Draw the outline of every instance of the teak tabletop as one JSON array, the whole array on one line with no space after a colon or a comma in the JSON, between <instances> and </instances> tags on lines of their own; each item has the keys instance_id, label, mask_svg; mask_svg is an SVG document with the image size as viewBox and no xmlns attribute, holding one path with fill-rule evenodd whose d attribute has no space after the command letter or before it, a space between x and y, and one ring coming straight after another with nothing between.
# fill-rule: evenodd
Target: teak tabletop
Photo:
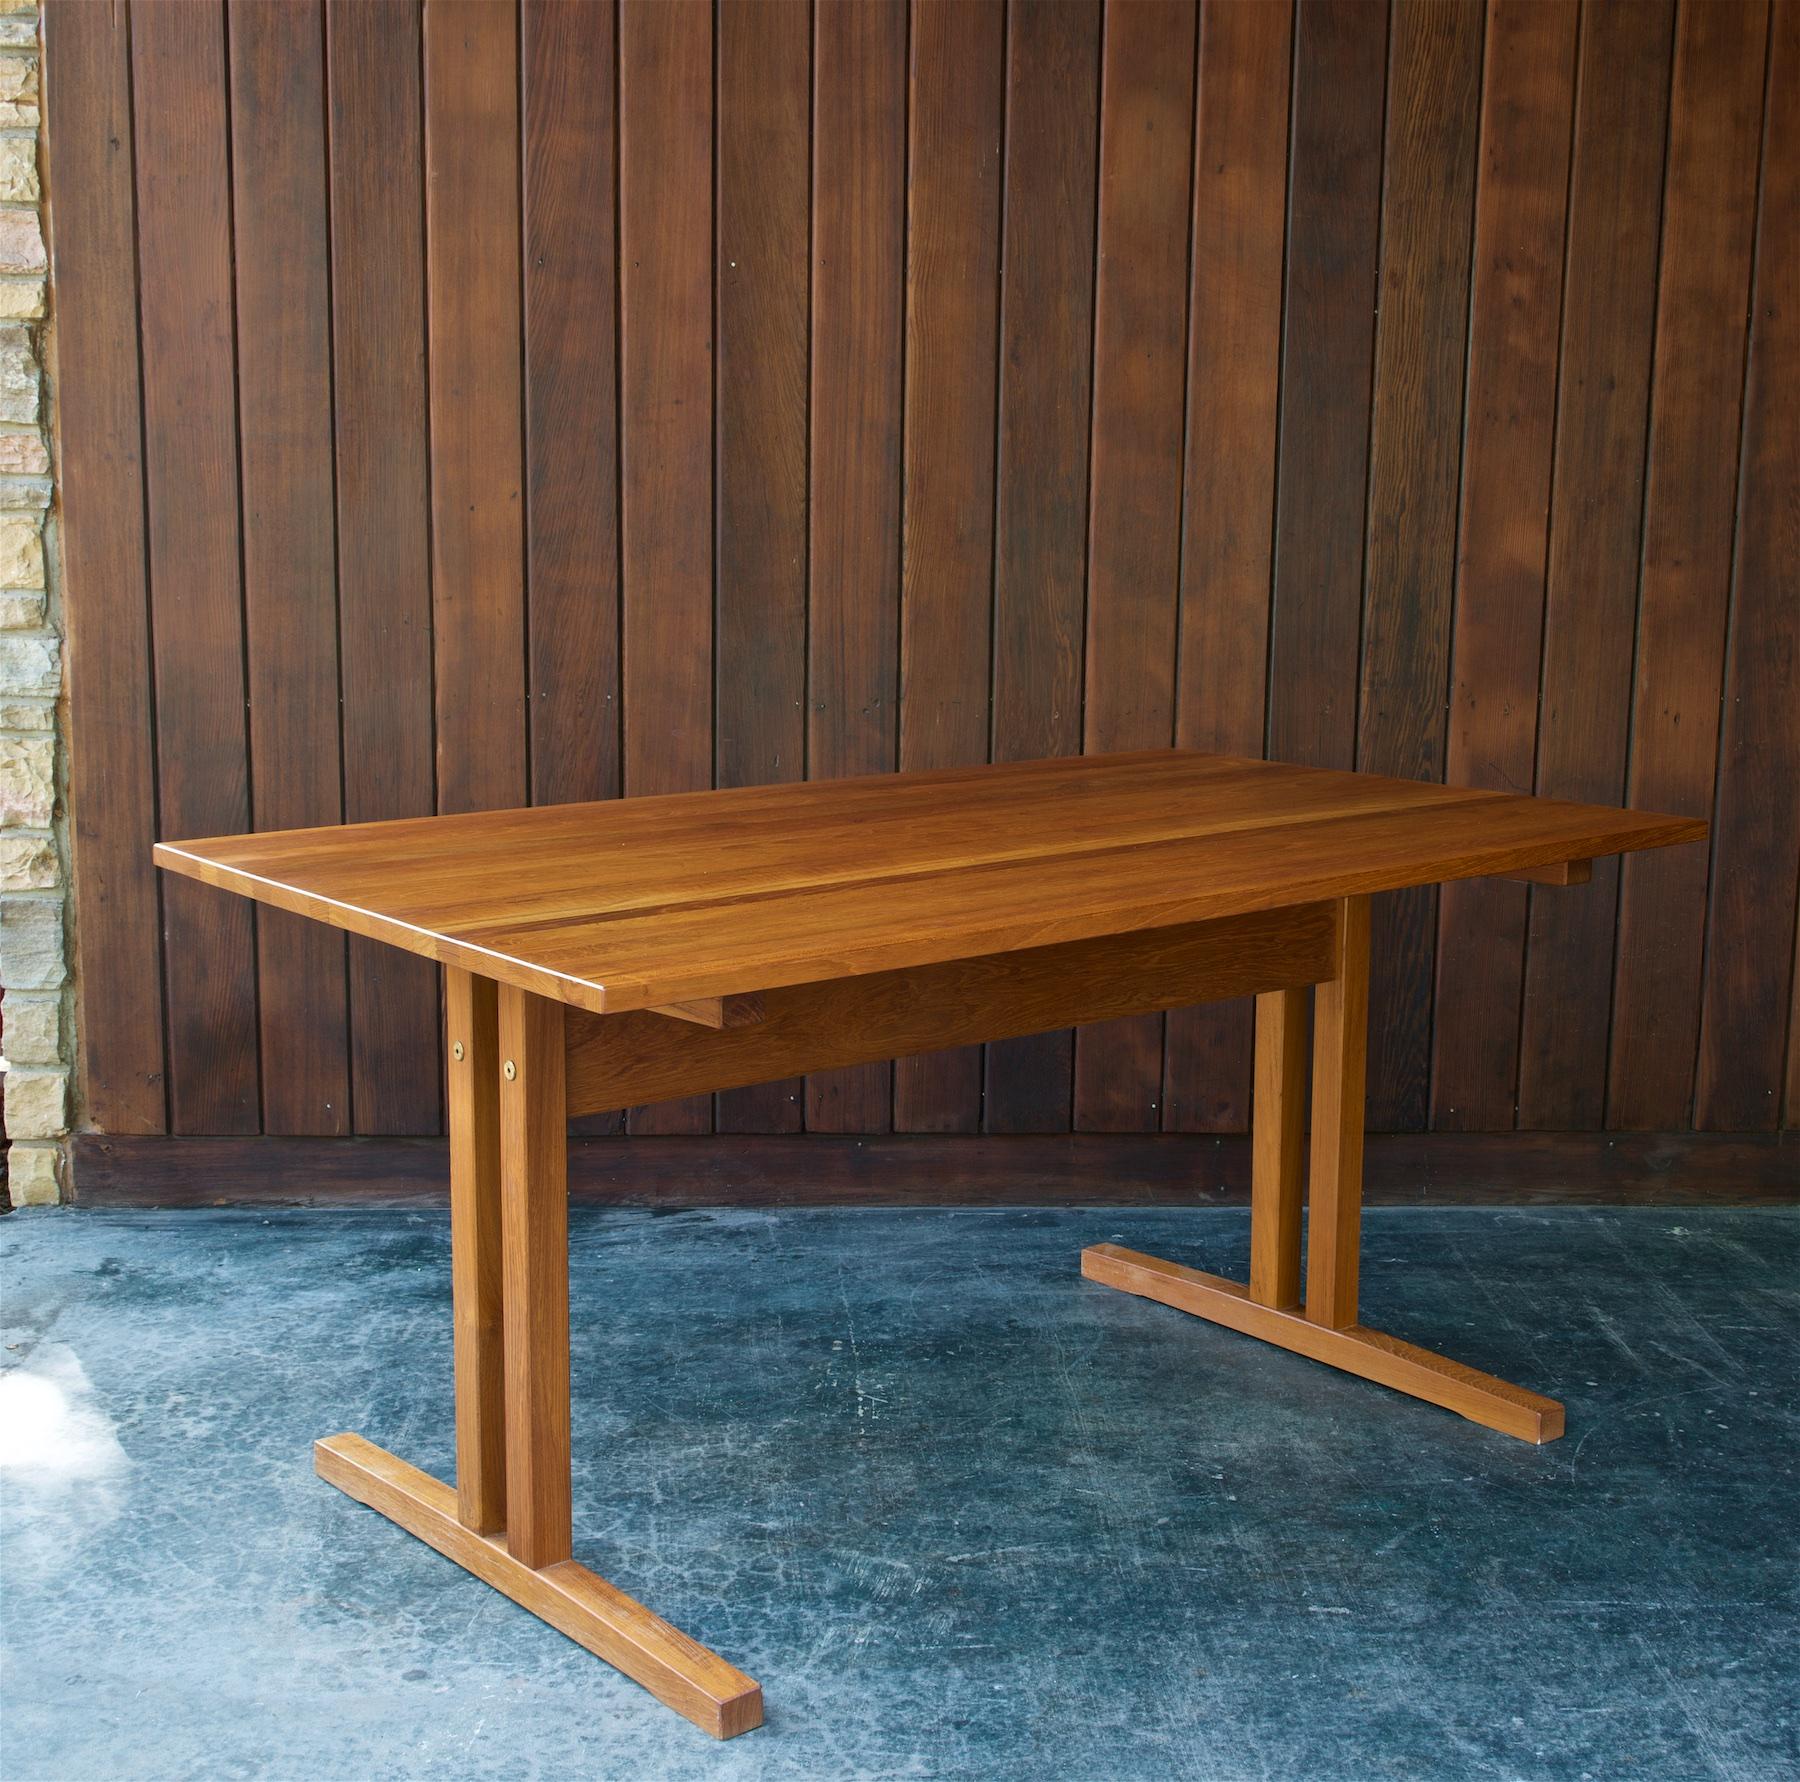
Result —
<instances>
[{"instance_id":1,"label":"teak tabletop","mask_svg":"<svg viewBox=\"0 0 1800 1782\"><path fill-rule=\"evenodd\" d=\"M1106 1244L1082 1252L1082 1275L1262 1338L1534 1442L1562 1434L1561 1404L1357 1324L1370 894L1479 875L1579 886L1593 857L1702 839L1703 821L1186 752L1157 751L165 843L155 853L164 868L438 960L446 969L457 1444L454 1490L349 1433L316 1444L317 1470L622 1670L719 1738L761 1723L759 1686L571 1558L566 1121L584 1113L1243 994L1257 997L1250 1274L1247 1285Z\"/></svg>"},{"instance_id":2,"label":"teak tabletop","mask_svg":"<svg viewBox=\"0 0 1800 1782\"><path fill-rule=\"evenodd\" d=\"M414 819L159 845L155 858L168 869L594 1012L613 1012L1240 914L1463 877L1511 873L1701 837L1699 821L1188 752L1158 751Z\"/></svg>"}]
</instances>

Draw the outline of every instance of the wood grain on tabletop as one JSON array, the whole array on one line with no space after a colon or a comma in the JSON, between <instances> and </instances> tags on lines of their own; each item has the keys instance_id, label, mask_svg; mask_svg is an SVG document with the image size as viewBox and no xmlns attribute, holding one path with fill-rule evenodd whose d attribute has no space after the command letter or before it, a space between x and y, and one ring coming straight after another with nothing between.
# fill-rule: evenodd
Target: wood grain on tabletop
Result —
<instances>
[{"instance_id":1,"label":"wood grain on tabletop","mask_svg":"<svg viewBox=\"0 0 1800 1782\"><path fill-rule=\"evenodd\" d=\"M598 1012L640 1007L1025 947L1698 839L1703 822L1177 751L1150 752L507 811L161 845L156 858L168 868Z\"/></svg>"}]
</instances>

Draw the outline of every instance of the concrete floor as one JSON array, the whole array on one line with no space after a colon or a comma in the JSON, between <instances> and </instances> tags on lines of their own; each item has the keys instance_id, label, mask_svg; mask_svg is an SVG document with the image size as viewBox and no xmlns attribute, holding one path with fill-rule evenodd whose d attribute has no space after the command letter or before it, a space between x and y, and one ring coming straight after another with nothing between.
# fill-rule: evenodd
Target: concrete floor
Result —
<instances>
[{"instance_id":1,"label":"concrete floor","mask_svg":"<svg viewBox=\"0 0 1800 1782\"><path fill-rule=\"evenodd\" d=\"M27 1211L4 1219L4 1697L0 1773L13 1782L178 1778L1557 1778L1789 1778L1800 1772L1796 1353L1800 1306L1800 1211L1377 1211L1367 1219L1366 1319L1568 1400L1569 1436L1540 1450L1076 1276L1080 1244L1110 1239L1240 1275L1247 1241L1241 1213L1108 1210L574 1213L576 1554L762 1681L767 1726L717 1746L599 1662L310 1473L310 1439L347 1427L448 1478L451 1435L446 1219L433 1213Z\"/></svg>"}]
</instances>

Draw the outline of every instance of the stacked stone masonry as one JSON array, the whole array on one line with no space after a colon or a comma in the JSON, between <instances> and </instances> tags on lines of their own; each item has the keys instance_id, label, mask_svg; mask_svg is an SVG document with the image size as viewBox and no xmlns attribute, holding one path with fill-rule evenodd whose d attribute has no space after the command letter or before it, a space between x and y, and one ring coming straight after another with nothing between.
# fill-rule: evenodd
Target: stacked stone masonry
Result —
<instances>
[{"instance_id":1,"label":"stacked stone masonry","mask_svg":"<svg viewBox=\"0 0 1800 1782\"><path fill-rule=\"evenodd\" d=\"M43 371L47 331L46 256L40 207L38 19L35 0L0 0L0 982L3 998L7 1188L14 1205L55 1201L61 1176L60 1142L68 1130L72 1043L65 942L67 847L62 820L60 611L56 595L51 466L45 434Z\"/></svg>"}]
</instances>

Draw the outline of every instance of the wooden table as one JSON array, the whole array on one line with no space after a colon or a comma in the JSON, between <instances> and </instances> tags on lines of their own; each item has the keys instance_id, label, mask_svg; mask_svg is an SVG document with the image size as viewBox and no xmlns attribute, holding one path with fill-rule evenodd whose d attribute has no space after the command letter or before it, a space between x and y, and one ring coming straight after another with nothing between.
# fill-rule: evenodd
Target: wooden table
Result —
<instances>
[{"instance_id":1,"label":"wooden table","mask_svg":"<svg viewBox=\"0 0 1800 1782\"><path fill-rule=\"evenodd\" d=\"M1458 878L1496 876L1578 885L1594 856L1701 839L1703 822L1170 750L231 837L158 846L163 867L440 961L446 972L457 1445L455 1490L351 1433L317 1443L316 1470L608 1661L718 1738L761 1723L759 1686L571 1558L566 1122L579 1114L1239 995L1257 996L1251 1252L1247 1285L1104 1243L1081 1253L1083 1275L1313 1357L1533 1443L1562 1434L1562 1405L1357 1323L1370 893ZM1309 1237L1302 1279L1302 1175Z\"/></svg>"}]
</instances>

